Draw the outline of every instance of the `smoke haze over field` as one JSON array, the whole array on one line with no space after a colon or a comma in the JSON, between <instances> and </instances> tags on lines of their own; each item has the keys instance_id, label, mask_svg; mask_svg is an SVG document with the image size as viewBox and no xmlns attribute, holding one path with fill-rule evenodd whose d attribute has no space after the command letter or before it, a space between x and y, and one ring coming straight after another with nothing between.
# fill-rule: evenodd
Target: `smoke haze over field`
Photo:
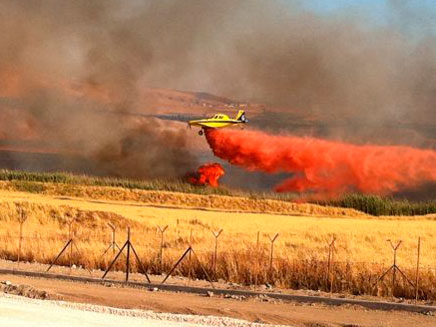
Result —
<instances>
[{"instance_id":1,"label":"smoke haze over field","mask_svg":"<svg viewBox=\"0 0 436 327\"><path fill-rule=\"evenodd\" d=\"M72 150L79 149L99 160L105 169L135 177L162 176L177 176L195 168L198 159L187 148L186 132L176 125L168 127L154 120L95 114L101 111L124 113L138 110L143 87L157 87L201 91L280 107L282 111L295 110L322 117L349 120L378 126L387 122L394 124L401 122L425 124L436 121L436 39L431 31L420 30L419 36L404 31L403 27L411 25L420 12L408 16L407 1L390 1L393 9L391 23L373 24L355 12L327 16L315 14L302 8L297 1L223 0L176 0L142 1L137 0L75 1L40 0L25 1L0 0L0 96L20 98L19 106L30 114L22 117L25 129L41 131L39 137L61 148ZM75 83L97 97L70 97L65 91L70 83ZM4 120L0 125L0 131L8 136L9 131Z\"/></svg>"},{"instance_id":2,"label":"smoke haze over field","mask_svg":"<svg viewBox=\"0 0 436 327\"><path fill-rule=\"evenodd\" d=\"M413 38L403 32L396 19L391 25L368 23L354 12L331 16L320 16L304 10L294 1L229 0L217 1L177 0L150 1L122 0L60 2L55 0L22 2L2 0L0 4L1 25L0 46L0 69L16 69L31 79L34 74L42 74L57 78L66 78L93 85L103 85L114 93L113 99L119 107L134 106L138 88L145 85L190 90L202 90L238 98L248 98L298 109L337 116L344 115L371 121L406 118L424 122L436 118L434 109L436 81L436 37L430 34ZM400 17L406 27L418 16L417 12L407 20L407 1L392 1L392 17Z\"/></svg>"},{"instance_id":3,"label":"smoke haze over field","mask_svg":"<svg viewBox=\"0 0 436 327\"><path fill-rule=\"evenodd\" d=\"M150 67L151 49L147 35L142 35L146 28L132 11L133 1L127 4L123 1L79 1L72 3L53 1L31 1L24 3L9 1L0 1L0 58L0 95L19 98L18 106L29 114L19 116L25 126L25 132L31 131L47 145L69 152L79 152L100 162L100 168L107 174L132 177L166 177L181 176L198 165L195 156L187 149L186 131L170 124L165 125L153 118L142 119L104 113L123 113L136 110L141 89L140 81L144 76L146 67ZM10 123L3 119L1 129L5 137L16 137L17 131L8 129ZM85 90L85 97L72 95L71 83Z\"/></svg>"}]
</instances>

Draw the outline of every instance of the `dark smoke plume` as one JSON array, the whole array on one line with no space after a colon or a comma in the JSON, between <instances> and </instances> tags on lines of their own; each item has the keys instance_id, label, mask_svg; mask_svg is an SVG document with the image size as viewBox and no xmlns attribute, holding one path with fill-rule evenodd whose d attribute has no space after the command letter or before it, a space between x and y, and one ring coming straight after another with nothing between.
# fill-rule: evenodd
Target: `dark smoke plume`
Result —
<instances>
[{"instance_id":1,"label":"dark smoke plume","mask_svg":"<svg viewBox=\"0 0 436 327\"><path fill-rule=\"evenodd\" d=\"M23 138L22 131L32 134L46 146L57 149L65 153L77 153L98 162L102 174L132 177L163 177L182 176L197 165L196 158L187 147L186 131L175 124L163 124L156 119L129 115L138 110L141 90L145 87L142 81L153 66L152 57L158 55L154 50L151 34L157 42L158 34L150 31L143 19L152 14L148 5L119 1L78 1L74 2L40 1L19 2L11 1L0 1L0 95L17 99L15 106L23 111L18 118L27 128L11 130L6 126L19 123L2 120L2 131L6 138Z\"/></svg>"}]
</instances>

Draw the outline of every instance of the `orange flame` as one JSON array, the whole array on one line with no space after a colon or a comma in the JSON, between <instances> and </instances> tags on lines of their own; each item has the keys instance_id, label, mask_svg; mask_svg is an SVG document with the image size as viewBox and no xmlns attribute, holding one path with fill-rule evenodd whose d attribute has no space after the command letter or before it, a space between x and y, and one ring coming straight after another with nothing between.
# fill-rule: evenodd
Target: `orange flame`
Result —
<instances>
[{"instance_id":1,"label":"orange flame","mask_svg":"<svg viewBox=\"0 0 436 327\"><path fill-rule=\"evenodd\" d=\"M188 182L194 185L201 185L205 186L206 185L214 187L219 187L219 179L226 173L222 166L218 163L208 163L210 164L205 164L201 166L197 169L197 172L192 174L188 175Z\"/></svg>"}]
</instances>

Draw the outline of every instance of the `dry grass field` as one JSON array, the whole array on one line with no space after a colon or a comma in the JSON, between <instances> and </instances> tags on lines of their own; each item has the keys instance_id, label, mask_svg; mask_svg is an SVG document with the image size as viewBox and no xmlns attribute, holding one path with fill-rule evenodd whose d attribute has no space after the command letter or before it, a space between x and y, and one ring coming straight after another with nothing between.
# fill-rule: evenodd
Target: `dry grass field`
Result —
<instances>
[{"instance_id":1,"label":"dry grass field","mask_svg":"<svg viewBox=\"0 0 436 327\"><path fill-rule=\"evenodd\" d=\"M335 236L336 242L333 270L333 287L335 291L356 294L390 295L390 277L377 287L372 287L376 279L392 262L392 253L388 240L403 241L398 253L398 264L413 282L415 277L417 237L422 239L420 295L421 299L436 300L436 291L433 285L436 281L434 255L436 248L436 217L431 215L418 217L372 217L354 210L291 203L278 201L219 196L150 191L123 190L119 188L99 187L64 186L60 184L44 184L44 191L36 193L17 192L15 185L8 182L0 182L0 258L16 260L18 255L19 223L18 208L22 208L27 218L23 225L22 260L50 263L68 238L68 219L76 218L72 225L80 252L74 251L73 262L91 268L105 268L110 261L112 253L102 257L103 250L111 243L111 232L107 223L117 225L117 240L120 245L124 242L127 226L132 227L132 241L149 272L158 273L168 270L191 242L203 265L211 276L244 284L258 284L268 282L284 287L328 290L331 282L327 280L327 268L328 242ZM205 277L198 262L193 259L181 266L177 273L200 278ZM414 297L414 290L398 277L399 284L395 292L397 296ZM280 233L274 248L273 270L269 271L269 238L276 233ZM213 267L214 231L224 230L219 238L217 266ZM160 234L158 227L169 226L164 235L163 266L159 262ZM68 254L60 260L62 264L69 264ZM257 244L257 232L260 236Z\"/></svg>"}]
</instances>

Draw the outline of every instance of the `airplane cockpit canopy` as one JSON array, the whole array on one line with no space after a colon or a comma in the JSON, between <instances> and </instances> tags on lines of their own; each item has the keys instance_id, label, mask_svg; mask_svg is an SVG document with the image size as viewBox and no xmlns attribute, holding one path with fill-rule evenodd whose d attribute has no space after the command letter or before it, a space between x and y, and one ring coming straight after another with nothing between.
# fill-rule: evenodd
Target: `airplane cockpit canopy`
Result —
<instances>
[{"instance_id":1,"label":"airplane cockpit canopy","mask_svg":"<svg viewBox=\"0 0 436 327\"><path fill-rule=\"evenodd\" d=\"M228 116L223 114L217 114L213 116L212 119L228 119Z\"/></svg>"}]
</instances>

